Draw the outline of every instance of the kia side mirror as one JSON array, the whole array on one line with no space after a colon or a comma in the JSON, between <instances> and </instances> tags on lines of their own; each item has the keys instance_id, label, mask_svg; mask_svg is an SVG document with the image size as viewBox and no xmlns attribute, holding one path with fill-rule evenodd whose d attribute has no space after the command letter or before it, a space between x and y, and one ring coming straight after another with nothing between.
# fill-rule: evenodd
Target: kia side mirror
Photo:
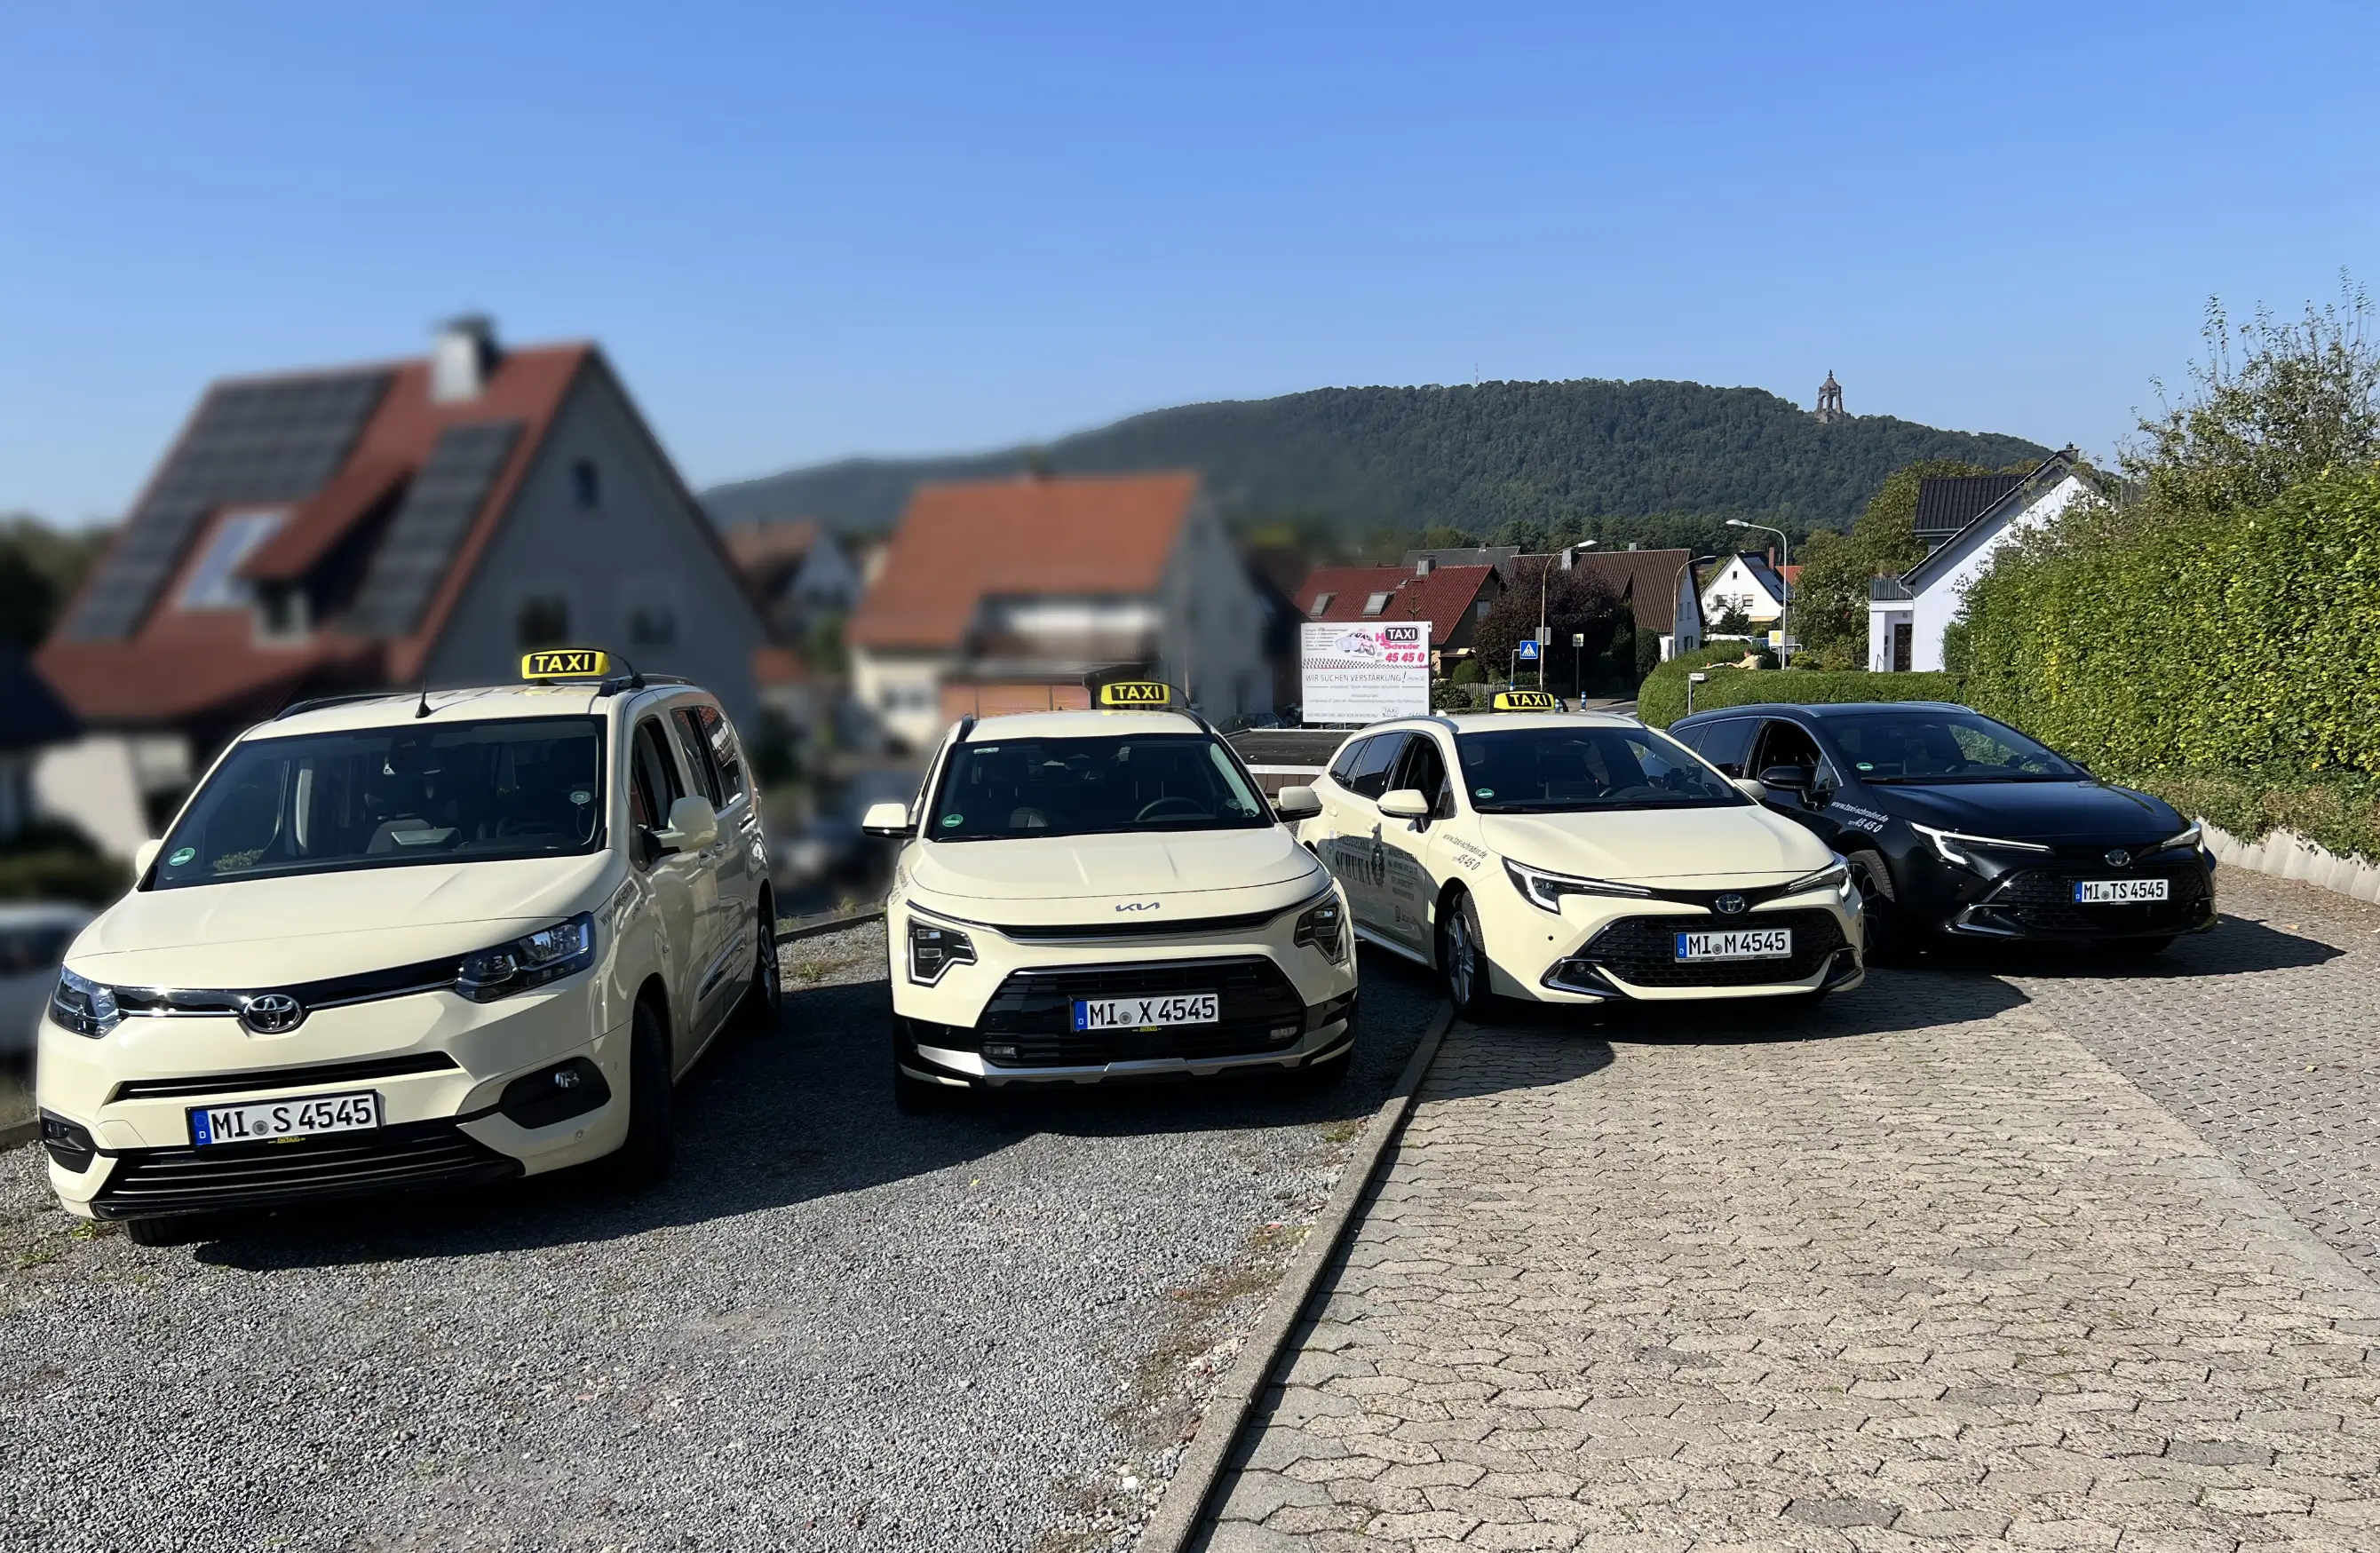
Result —
<instances>
[{"instance_id":1,"label":"kia side mirror","mask_svg":"<svg viewBox=\"0 0 2380 1553\"><path fill-rule=\"evenodd\" d=\"M1381 798L1378 805L1381 814L1391 818L1418 820L1428 818L1431 806L1427 797L1418 790L1407 788L1391 791Z\"/></svg>"},{"instance_id":2,"label":"kia side mirror","mask_svg":"<svg viewBox=\"0 0 2380 1553\"><path fill-rule=\"evenodd\" d=\"M711 845L718 837L717 814L707 799L696 795L688 795L678 799L671 806L666 825L653 835L656 843L668 852L699 851Z\"/></svg>"},{"instance_id":3,"label":"kia side mirror","mask_svg":"<svg viewBox=\"0 0 2380 1553\"><path fill-rule=\"evenodd\" d=\"M1274 796L1273 806L1276 815L1282 820L1299 820L1315 817L1322 811L1318 797L1311 784L1282 787Z\"/></svg>"},{"instance_id":4,"label":"kia side mirror","mask_svg":"<svg viewBox=\"0 0 2380 1553\"><path fill-rule=\"evenodd\" d=\"M861 830L867 835L890 839L905 839L913 835L916 828L910 819L908 808L905 804L890 801L875 803L866 810L861 822Z\"/></svg>"}]
</instances>

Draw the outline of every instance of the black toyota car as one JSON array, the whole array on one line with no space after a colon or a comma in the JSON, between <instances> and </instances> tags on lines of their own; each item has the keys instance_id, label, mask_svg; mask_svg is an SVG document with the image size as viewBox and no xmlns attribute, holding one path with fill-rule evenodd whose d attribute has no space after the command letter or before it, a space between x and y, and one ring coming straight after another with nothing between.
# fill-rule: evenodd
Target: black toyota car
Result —
<instances>
[{"instance_id":1,"label":"black toyota car","mask_svg":"<svg viewBox=\"0 0 2380 1553\"><path fill-rule=\"evenodd\" d=\"M1961 705L1912 702L1733 707L1681 719L1668 730L1730 777L1756 782L1767 805L1815 831L1844 855L1864 901L1870 955L1889 959L1939 939L2081 941L2143 956L2162 951L2176 935L2215 926L2214 864L2196 826L2158 797L2097 781L2088 770L2011 728Z\"/></svg>"}]
</instances>

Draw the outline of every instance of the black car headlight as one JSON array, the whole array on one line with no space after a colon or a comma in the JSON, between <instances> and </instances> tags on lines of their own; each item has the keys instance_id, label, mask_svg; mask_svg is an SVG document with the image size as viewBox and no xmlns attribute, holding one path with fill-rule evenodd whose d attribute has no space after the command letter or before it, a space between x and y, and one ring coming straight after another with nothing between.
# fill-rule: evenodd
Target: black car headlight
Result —
<instances>
[{"instance_id":1,"label":"black car headlight","mask_svg":"<svg viewBox=\"0 0 2380 1553\"><path fill-rule=\"evenodd\" d=\"M2183 830L2157 843L2150 852L2158 853L2185 848L2197 851L2204 845L2204 828L2201 822L2193 821Z\"/></svg>"},{"instance_id":2,"label":"black car headlight","mask_svg":"<svg viewBox=\"0 0 2380 1553\"><path fill-rule=\"evenodd\" d=\"M1344 908L1335 892L1298 915L1294 929L1293 944L1315 947L1334 963L1344 963L1348 952Z\"/></svg>"},{"instance_id":3,"label":"black car headlight","mask_svg":"<svg viewBox=\"0 0 2380 1553\"><path fill-rule=\"evenodd\" d=\"M52 1019L57 1024L78 1034L93 1039L103 1037L120 1024L122 1015L113 987L92 981L63 967L51 1003Z\"/></svg>"},{"instance_id":4,"label":"black car headlight","mask_svg":"<svg viewBox=\"0 0 2380 1553\"><path fill-rule=\"evenodd\" d=\"M596 934L592 913L581 913L577 916L500 945L468 955L461 962L454 986L457 993L477 1001L491 1001L539 987L592 965L596 952Z\"/></svg>"},{"instance_id":5,"label":"black car headlight","mask_svg":"<svg viewBox=\"0 0 2380 1553\"><path fill-rule=\"evenodd\" d=\"M2049 855L2055 850L2046 844L1975 835L1939 829L1910 821L1911 828L1930 842L1936 854L1941 860L1961 867L1974 869L1979 866L1975 852L2008 852L2030 855Z\"/></svg>"},{"instance_id":6,"label":"black car headlight","mask_svg":"<svg viewBox=\"0 0 2380 1553\"><path fill-rule=\"evenodd\" d=\"M1559 916L1562 898L1568 895L1646 898L1653 893L1648 889L1612 881L1560 874L1531 867L1505 858L1503 867L1514 887L1534 905Z\"/></svg>"},{"instance_id":7,"label":"black car headlight","mask_svg":"<svg viewBox=\"0 0 2380 1553\"><path fill-rule=\"evenodd\" d=\"M916 984L934 986L953 964L976 964L976 954L970 938L959 928L912 916L907 927L909 977Z\"/></svg>"}]
</instances>

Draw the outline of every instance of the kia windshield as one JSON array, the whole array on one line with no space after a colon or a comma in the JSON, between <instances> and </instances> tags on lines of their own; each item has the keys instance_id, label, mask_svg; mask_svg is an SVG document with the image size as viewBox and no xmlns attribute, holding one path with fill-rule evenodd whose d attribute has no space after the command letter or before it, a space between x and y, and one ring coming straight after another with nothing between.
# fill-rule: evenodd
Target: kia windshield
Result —
<instances>
[{"instance_id":1,"label":"kia windshield","mask_svg":"<svg viewBox=\"0 0 2380 1553\"><path fill-rule=\"evenodd\" d=\"M1475 809L1485 814L1558 813L1746 806L1751 801L1680 745L1662 734L1642 727L1547 727L1463 733L1456 740L1464 788Z\"/></svg>"},{"instance_id":2,"label":"kia windshield","mask_svg":"<svg viewBox=\"0 0 2380 1553\"><path fill-rule=\"evenodd\" d=\"M1849 774L1864 783L1889 784L2082 780L2088 776L2080 768L2011 728L1973 712L1937 710L1898 709L1849 714L1828 714L1824 720L1825 731L1848 763Z\"/></svg>"},{"instance_id":3,"label":"kia windshield","mask_svg":"<svg viewBox=\"0 0 2380 1553\"><path fill-rule=\"evenodd\" d=\"M1201 734L996 739L957 746L948 758L924 833L935 841L1033 838L1108 833L1155 833L1260 828L1275 823L1270 809L1220 742Z\"/></svg>"},{"instance_id":4,"label":"kia windshield","mask_svg":"<svg viewBox=\"0 0 2380 1553\"><path fill-rule=\"evenodd\" d=\"M255 740L237 745L206 782L160 847L152 888L167 889L249 879L429 863L514 859L593 852L602 841L602 732L593 718L547 718L410 726Z\"/></svg>"}]
</instances>

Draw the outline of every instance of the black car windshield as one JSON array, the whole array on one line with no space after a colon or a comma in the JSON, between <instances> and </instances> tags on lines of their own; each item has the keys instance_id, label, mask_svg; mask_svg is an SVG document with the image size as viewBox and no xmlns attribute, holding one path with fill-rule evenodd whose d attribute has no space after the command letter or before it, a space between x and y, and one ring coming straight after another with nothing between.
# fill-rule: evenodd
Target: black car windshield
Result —
<instances>
[{"instance_id":1,"label":"black car windshield","mask_svg":"<svg viewBox=\"0 0 2380 1553\"><path fill-rule=\"evenodd\" d=\"M1122 832L1255 829L1274 823L1271 812L1219 741L1203 734L1080 737L1021 737L960 745L949 757L925 834L939 842Z\"/></svg>"},{"instance_id":2,"label":"black car windshield","mask_svg":"<svg viewBox=\"0 0 2380 1553\"><path fill-rule=\"evenodd\" d=\"M1483 813L1568 812L1744 806L1751 801L1676 742L1648 729L1602 726L1541 727L1460 734L1456 739L1464 786L1475 808Z\"/></svg>"},{"instance_id":3,"label":"black car windshield","mask_svg":"<svg viewBox=\"0 0 2380 1553\"><path fill-rule=\"evenodd\" d=\"M592 852L602 839L602 731L593 718L541 718L388 728L254 740L237 746L206 782L160 848L152 887L167 889L242 880L423 863L512 859Z\"/></svg>"},{"instance_id":4,"label":"black car windshield","mask_svg":"<svg viewBox=\"0 0 2380 1553\"><path fill-rule=\"evenodd\" d=\"M1889 784L2082 779L2088 773L2014 729L1969 710L1912 707L1824 716L1823 727L1849 765L1848 774L1862 782Z\"/></svg>"}]
</instances>

